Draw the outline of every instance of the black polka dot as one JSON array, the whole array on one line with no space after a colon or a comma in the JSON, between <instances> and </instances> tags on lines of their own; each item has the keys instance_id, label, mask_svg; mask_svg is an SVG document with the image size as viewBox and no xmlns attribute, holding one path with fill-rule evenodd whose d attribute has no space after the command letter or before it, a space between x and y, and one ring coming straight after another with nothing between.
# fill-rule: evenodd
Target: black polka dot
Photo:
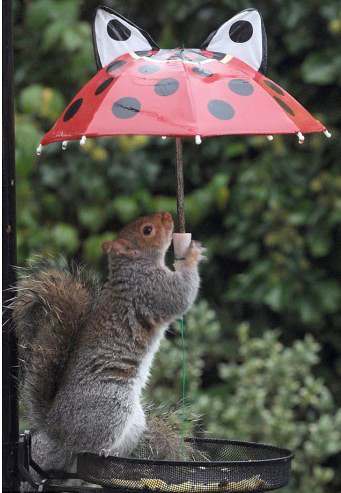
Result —
<instances>
[{"instance_id":1,"label":"black polka dot","mask_svg":"<svg viewBox=\"0 0 341 493\"><path fill-rule=\"evenodd\" d=\"M252 84L247 81L243 79L232 79L228 84L229 89L236 94L244 96L248 96L252 94L254 91Z\"/></svg>"},{"instance_id":2,"label":"black polka dot","mask_svg":"<svg viewBox=\"0 0 341 493\"><path fill-rule=\"evenodd\" d=\"M139 112L141 108L141 104L136 98L130 97L125 97L118 100L113 104L112 109L113 114L118 118L127 119L135 116Z\"/></svg>"},{"instance_id":3,"label":"black polka dot","mask_svg":"<svg viewBox=\"0 0 341 493\"><path fill-rule=\"evenodd\" d=\"M212 115L219 119L223 120L227 120L232 119L235 113L235 112L232 106L228 103L222 100L217 100L215 99L208 102L208 109Z\"/></svg>"},{"instance_id":4,"label":"black polka dot","mask_svg":"<svg viewBox=\"0 0 341 493\"><path fill-rule=\"evenodd\" d=\"M63 120L65 122L69 120L77 113L83 102L83 98L79 98L71 104L67 110L64 115Z\"/></svg>"},{"instance_id":5,"label":"black polka dot","mask_svg":"<svg viewBox=\"0 0 341 493\"><path fill-rule=\"evenodd\" d=\"M237 43L242 43L246 42L252 37L253 33L253 28L251 23L247 21L241 20L232 24L229 31L229 35L232 41L236 42Z\"/></svg>"},{"instance_id":6,"label":"black polka dot","mask_svg":"<svg viewBox=\"0 0 341 493\"><path fill-rule=\"evenodd\" d=\"M109 64L106 70L109 73L113 72L124 65L125 63L126 65L126 61L122 60L116 60L118 61L114 61Z\"/></svg>"},{"instance_id":7,"label":"black polka dot","mask_svg":"<svg viewBox=\"0 0 341 493\"><path fill-rule=\"evenodd\" d=\"M123 24L118 20L116 19L112 19L114 20L109 21L107 25L107 32L110 37L116 41L124 41L128 40L131 35L131 33L130 29Z\"/></svg>"},{"instance_id":8,"label":"black polka dot","mask_svg":"<svg viewBox=\"0 0 341 493\"><path fill-rule=\"evenodd\" d=\"M158 72L160 69L161 68L157 65L153 64L147 64L139 67L138 70L141 73L146 74Z\"/></svg>"},{"instance_id":9,"label":"black polka dot","mask_svg":"<svg viewBox=\"0 0 341 493\"><path fill-rule=\"evenodd\" d=\"M212 58L214 58L214 59L219 61L223 59L224 57L225 59L226 54L217 52L212 52L213 56Z\"/></svg>"},{"instance_id":10,"label":"black polka dot","mask_svg":"<svg viewBox=\"0 0 341 493\"><path fill-rule=\"evenodd\" d=\"M144 50L140 51L135 51L135 54L141 57L146 56L150 56L152 54L150 50Z\"/></svg>"},{"instance_id":11,"label":"black polka dot","mask_svg":"<svg viewBox=\"0 0 341 493\"><path fill-rule=\"evenodd\" d=\"M114 79L113 77L109 77L111 78L107 79L98 86L95 92L95 95L98 95L102 93L106 88L110 86Z\"/></svg>"},{"instance_id":12,"label":"black polka dot","mask_svg":"<svg viewBox=\"0 0 341 493\"><path fill-rule=\"evenodd\" d=\"M271 81L267 80L264 80L264 83L273 90L279 94L283 96L285 95L285 94L282 89Z\"/></svg>"},{"instance_id":13,"label":"black polka dot","mask_svg":"<svg viewBox=\"0 0 341 493\"><path fill-rule=\"evenodd\" d=\"M295 114L293 110L284 102L279 98L275 96L274 97L274 98L279 105L288 113L293 116L295 116Z\"/></svg>"},{"instance_id":14,"label":"black polka dot","mask_svg":"<svg viewBox=\"0 0 341 493\"><path fill-rule=\"evenodd\" d=\"M165 78L167 79L163 79L156 83L154 88L156 93L161 96L168 96L173 94L177 91L179 87L179 81L173 78Z\"/></svg>"},{"instance_id":15,"label":"black polka dot","mask_svg":"<svg viewBox=\"0 0 341 493\"><path fill-rule=\"evenodd\" d=\"M195 67L191 70L195 73L203 77L209 77L213 75L213 72L209 69L201 67Z\"/></svg>"}]
</instances>

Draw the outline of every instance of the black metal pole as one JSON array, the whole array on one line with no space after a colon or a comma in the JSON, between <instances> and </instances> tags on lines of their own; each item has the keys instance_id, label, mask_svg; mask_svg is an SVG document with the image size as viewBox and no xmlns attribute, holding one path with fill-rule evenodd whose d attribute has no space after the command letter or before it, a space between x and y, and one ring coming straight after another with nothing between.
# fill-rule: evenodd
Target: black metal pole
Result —
<instances>
[{"instance_id":1,"label":"black metal pole","mask_svg":"<svg viewBox=\"0 0 341 493\"><path fill-rule=\"evenodd\" d=\"M176 166L177 188L176 192L177 196L177 215L178 229L178 233L185 233L185 224L184 201L184 188L183 165L182 140L177 137L176 140Z\"/></svg>"},{"instance_id":2,"label":"black metal pole","mask_svg":"<svg viewBox=\"0 0 341 493\"><path fill-rule=\"evenodd\" d=\"M13 79L12 0L3 0L2 4L3 80L3 97L2 134L3 138L2 149L3 195L2 205L3 209L3 230L2 234L3 246L3 287L4 291L3 300L4 305L14 295L8 289L15 284L15 273L13 267L16 263L16 221L15 198L15 166L14 133ZM9 311L5 310L3 317L2 354L3 392L2 414L3 491L10 492L19 491L18 458L18 411L17 378L18 360L16 342L12 323Z\"/></svg>"}]
</instances>

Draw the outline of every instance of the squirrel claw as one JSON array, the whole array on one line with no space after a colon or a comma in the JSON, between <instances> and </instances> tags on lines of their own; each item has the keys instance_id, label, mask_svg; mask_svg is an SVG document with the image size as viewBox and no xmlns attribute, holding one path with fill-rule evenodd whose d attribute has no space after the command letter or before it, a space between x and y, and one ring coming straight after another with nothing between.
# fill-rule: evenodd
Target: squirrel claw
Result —
<instances>
[{"instance_id":1,"label":"squirrel claw","mask_svg":"<svg viewBox=\"0 0 341 493\"><path fill-rule=\"evenodd\" d=\"M100 458L101 457L105 457L106 458L110 456L110 450L108 449L101 449L99 453Z\"/></svg>"},{"instance_id":2,"label":"squirrel claw","mask_svg":"<svg viewBox=\"0 0 341 493\"><path fill-rule=\"evenodd\" d=\"M189 247L186 257L187 260L197 263L206 258L205 255L206 249L200 245L202 243L192 240Z\"/></svg>"},{"instance_id":3,"label":"squirrel claw","mask_svg":"<svg viewBox=\"0 0 341 493\"><path fill-rule=\"evenodd\" d=\"M195 250L199 255L199 260L205 258L205 255L207 251L207 249L202 246L201 242L196 241L192 240L190 247L191 248Z\"/></svg>"},{"instance_id":4,"label":"squirrel claw","mask_svg":"<svg viewBox=\"0 0 341 493\"><path fill-rule=\"evenodd\" d=\"M114 457L118 457L119 455L119 453L117 452L113 452L109 449L101 449L99 453L100 458L101 457L105 457L106 458L110 456Z\"/></svg>"}]
</instances>

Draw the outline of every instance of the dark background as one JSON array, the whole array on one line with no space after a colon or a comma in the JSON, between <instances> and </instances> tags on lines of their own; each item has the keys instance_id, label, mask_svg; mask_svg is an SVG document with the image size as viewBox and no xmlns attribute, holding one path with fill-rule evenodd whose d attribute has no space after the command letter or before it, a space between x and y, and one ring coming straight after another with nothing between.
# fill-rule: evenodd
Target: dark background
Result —
<instances>
[{"instance_id":1,"label":"dark background","mask_svg":"<svg viewBox=\"0 0 341 493\"><path fill-rule=\"evenodd\" d=\"M133 0L104 2L147 30L163 49L183 45L195 48L223 22L244 8L255 7L263 14L268 36L268 76L286 89L333 133L333 139L326 139L323 134L309 135L300 147L295 136L276 136L272 143L264 137L231 136L206 139L197 147L192 140L184 142L184 156L187 229L207 247L209 260L202 268L201 300L186 321L188 352L188 398L193 412L203 415L200 426L213 435L278 443L296 450L293 483L285 491L299 493L337 491L340 484L336 471L336 454L340 449L339 383L340 379L340 241L341 179L338 175L341 59L340 45L341 23L339 1L231 1L172 0L158 1ZM18 219L18 263L23 266L38 253L67 256L86 263L104 275L105 267L100 244L109 239L127 222L139 215L160 210L175 212L175 147L173 139L130 137L89 139L84 147L72 142L64 153L59 144L48 146L38 160L35 150L41 138L81 87L96 73L91 36L91 19L98 2L71 0L14 1L17 197ZM155 363L149 395L157 402L173 402L181 397L180 379L174 380L174 372L180 376L181 357L178 330L176 326Z\"/></svg>"}]
</instances>

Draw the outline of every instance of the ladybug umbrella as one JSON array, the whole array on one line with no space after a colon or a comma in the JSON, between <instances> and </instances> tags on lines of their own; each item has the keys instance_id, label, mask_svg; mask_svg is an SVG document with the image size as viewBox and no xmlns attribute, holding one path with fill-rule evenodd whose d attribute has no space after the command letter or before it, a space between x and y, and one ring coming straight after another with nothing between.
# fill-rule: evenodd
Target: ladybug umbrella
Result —
<instances>
[{"instance_id":1,"label":"ladybug umbrella","mask_svg":"<svg viewBox=\"0 0 341 493\"><path fill-rule=\"evenodd\" d=\"M216 31L212 33L199 49L180 49L160 50L149 34L107 7L99 7L96 12L93 27L93 38L98 72L78 93L52 128L43 138L36 152L41 153L42 146L61 140L65 149L68 141L78 139L83 145L87 137L118 135L155 135L176 137L178 229L181 234L185 232L183 200L182 137L194 137L197 144L202 137L237 134L266 134L271 141L273 134L296 134L301 144L304 140L304 133L323 132L329 137L329 133L323 125L315 119L289 94L277 84L264 76L267 59L267 42L262 18L258 11L251 9L244 10L225 23Z\"/></svg>"}]
</instances>

